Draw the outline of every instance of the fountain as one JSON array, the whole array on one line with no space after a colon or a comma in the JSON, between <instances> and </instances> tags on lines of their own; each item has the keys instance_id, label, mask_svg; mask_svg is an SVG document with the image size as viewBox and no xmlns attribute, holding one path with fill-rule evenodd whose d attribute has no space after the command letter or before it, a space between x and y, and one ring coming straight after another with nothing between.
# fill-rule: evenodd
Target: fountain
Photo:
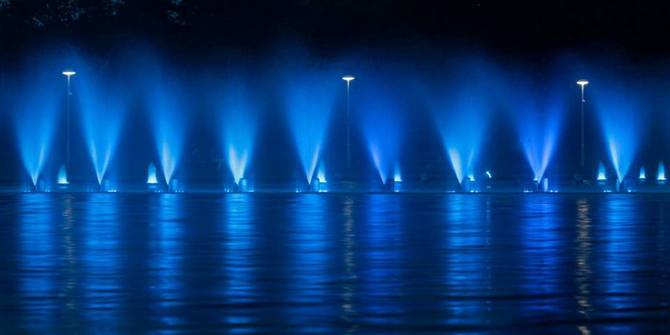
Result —
<instances>
[{"instance_id":1,"label":"fountain","mask_svg":"<svg viewBox=\"0 0 670 335\"><path fill-rule=\"evenodd\" d=\"M666 177L665 171L665 167L663 161L661 161L658 166L657 173L657 182L660 184L665 184L667 180Z\"/></svg>"},{"instance_id":2,"label":"fountain","mask_svg":"<svg viewBox=\"0 0 670 335\"><path fill-rule=\"evenodd\" d=\"M112 192L140 184L143 190L178 192L208 190L244 192L261 191L287 191L286 184L298 176L297 191L326 192L338 191L344 181L350 191L406 192L412 190L459 190L465 192L541 191L552 192L569 188L576 191L659 191L667 181L663 161L651 172L635 160L646 132L647 110L634 87L589 74L589 97L604 137L604 145L589 150L592 155L602 148L608 157L585 157L592 163L600 162L595 182L592 178L576 178L577 182L562 177L573 160L553 162L555 156L577 159L572 143L560 144L563 131L573 137L580 132L577 121L567 116L571 109L567 93L575 88L560 76L538 76L542 81L532 81L533 77L500 72L480 61L446 72L458 79L448 80L418 77L414 74L356 68L356 94L348 111L342 79L350 86L353 77L341 75L348 73L301 58L281 67L279 75L273 70L270 79L280 78L282 86L263 85L243 75L221 76L225 81L187 82L180 73L165 70L156 58L139 56L140 62L122 62L125 71L72 57L65 59L50 56L32 59L31 66L15 72L25 76L3 94L15 98L9 115L22 168L30 179L21 185L1 185L4 189L45 191L93 191ZM261 162L281 147L282 136L288 136L294 145L300 168L298 174L277 168L269 175L251 162ZM265 113L284 116L288 131L285 135L281 126L261 128ZM436 135L443 154L422 156L418 151ZM421 112L434 122L436 134L426 134ZM344 125L348 113L355 128L351 144ZM483 162L489 133L492 141L500 141ZM201 126L203 110L212 127L196 127L187 139L191 125ZM518 137L518 144L503 138L511 129ZM291 164L290 154L269 163ZM659 155L660 148L643 151L645 156ZM524 158L500 162L498 157ZM496 168L496 180L486 167ZM69 113L79 122L66 122ZM219 185L217 175L223 175L224 186ZM225 172L214 172L222 162ZM342 127L330 130L330 122ZM407 79L396 85L397 77ZM279 97L279 103L274 103L274 93ZM207 185L197 190L194 184ZM352 154L356 164L348 162ZM528 166L528 172L516 174ZM577 82L584 90L585 81ZM9 166L4 173L14 173Z\"/></svg>"},{"instance_id":3,"label":"fountain","mask_svg":"<svg viewBox=\"0 0 670 335\"><path fill-rule=\"evenodd\" d=\"M626 176L636 154L641 136L640 126L644 117L644 109L640 107L637 97L633 94L628 86L615 84L608 86L599 86L597 90L593 90L594 100L601 122L609 155L616 174L616 189L620 190Z\"/></svg>"},{"instance_id":4,"label":"fountain","mask_svg":"<svg viewBox=\"0 0 670 335\"><path fill-rule=\"evenodd\" d=\"M382 187L389 188L389 181L393 179L394 170L399 170L399 162L400 146L402 134L401 126L404 124L400 117L401 103L398 101L396 92L390 90L384 91L379 90L378 87L385 87L384 85L372 83L373 90L368 90L362 89L360 93L363 97L360 102L360 111L359 115L361 128L371 160L381 183Z\"/></svg>"},{"instance_id":5,"label":"fountain","mask_svg":"<svg viewBox=\"0 0 670 335\"><path fill-rule=\"evenodd\" d=\"M496 72L488 68L485 64L478 63L466 65L466 70L457 70L464 75L457 75L458 82L452 82L435 94L438 98L431 98L432 115L442 140L442 144L460 189L466 192L476 188L474 177L489 120L495 97L490 85ZM492 72L482 73L481 67L486 68ZM465 178L470 176L474 178Z\"/></svg>"},{"instance_id":6,"label":"fountain","mask_svg":"<svg viewBox=\"0 0 670 335\"><path fill-rule=\"evenodd\" d=\"M149 185L156 185L159 183L158 182L155 164L151 163L148 165L147 172L147 179L146 183Z\"/></svg>"},{"instance_id":7,"label":"fountain","mask_svg":"<svg viewBox=\"0 0 670 335\"><path fill-rule=\"evenodd\" d=\"M289 126L294 139L297 151L307 184L311 185L317 165L320 161L320 156L328 126L330 115L333 108L337 82L322 81L316 72L296 77L291 77L286 86L285 97L286 108Z\"/></svg>"},{"instance_id":8,"label":"fountain","mask_svg":"<svg viewBox=\"0 0 670 335\"><path fill-rule=\"evenodd\" d=\"M111 159L116 150L125 113L128 108L124 92L116 84L119 80L109 80L110 73L93 73L91 67L83 67L80 71L77 77L80 87L77 92L77 99L80 105L80 115L83 134L91 161L93 165L98 186L102 187L102 183L107 173ZM103 81L102 77L108 79Z\"/></svg>"},{"instance_id":9,"label":"fountain","mask_svg":"<svg viewBox=\"0 0 670 335\"><path fill-rule=\"evenodd\" d=\"M530 105L534 100L530 97L526 97L525 102L525 106L515 110L513 114L517 116L517 130L519 134L520 140L526 159L533 173L533 180L538 186L538 191L546 191L548 188L548 180L544 178L545 172L549 164L554 151L560 126L561 114L565 108L558 102L562 99L553 98L541 103L540 102Z\"/></svg>"},{"instance_id":10,"label":"fountain","mask_svg":"<svg viewBox=\"0 0 670 335\"><path fill-rule=\"evenodd\" d=\"M221 139L224 151L224 155L234 182L236 191L244 192L248 190L248 181L245 177L247 168L252 155L255 141L257 126L257 112L258 108L248 90L241 79L237 79L226 84L221 96L218 109L220 117L221 131ZM244 185L241 184L244 179Z\"/></svg>"},{"instance_id":11,"label":"fountain","mask_svg":"<svg viewBox=\"0 0 670 335\"><path fill-rule=\"evenodd\" d=\"M60 185L68 185L69 183L65 166L61 166L61 167L58 172L57 180L57 184Z\"/></svg>"},{"instance_id":12,"label":"fountain","mask_svg":"<svg viewBox=\"0 0 670 335\"><path fill-rule=\"evenodd\" d=\"M44 168L53 143L53 136L56 131L59 114L59 105L65 97L64 90L58 81L53 79L54 75L59 73L57 65L41 63L44 65L35 67L35 64L30 64L27 70L21 72L26 74L19 82L18 89L14 106L13 120L16 137L15 142L18 146L18 151L25 170L29 177L33 189L37 188L40 177ZM58 133L63 133L61 128Z\"/></svg>"}]
</instances>

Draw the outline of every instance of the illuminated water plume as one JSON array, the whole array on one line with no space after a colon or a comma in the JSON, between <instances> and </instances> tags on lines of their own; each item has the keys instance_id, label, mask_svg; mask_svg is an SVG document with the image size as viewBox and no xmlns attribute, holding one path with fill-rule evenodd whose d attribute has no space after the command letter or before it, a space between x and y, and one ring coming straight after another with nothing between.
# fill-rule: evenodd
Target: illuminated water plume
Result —
<instances>
[{"instance_id":1,"label":"illuminated water plume","mask_svg":"<svg viewBox=\"0 0 670 335\"><path fill-rule=\"evenodd\" d=\"M430 98L432 114L442 140L442 144L454 174L459 184L463 184L465 177L474 175L487 129L491 111L496 97L495 91L489 85L496 80L495 71L491 70L485 73L480 69L486 66L479 61L475 64L466 64L464 68L456 70L460 75L456 75L458 81L445 84L437 84L442 88Z\"/></svg>"},{"instance_id":2,"label":"illuminated water plume","mask_svg":"<svg viewBox=\"0 0 670 335\"><path fill-rule=\"evenodd\" d=\"M24 72L24 77L19 80L17 96L13 114L19 154L25 170L34 186L36 186L44 168L53 143L53 138L61 108L64 102L66 90L62 80L61 69L57 66L52 64L40 65L31 64L30 68Z\"/></svg>"},{"instance_id":3,"label":"illuminated water plume","mask_svg":"<svg viewBox=\"0 0 670 335\"><path fill-rule=\"evenodd\" d=\"M604 166L601 161L598 166L597 177L597 181L605 181L607 180L607 176L605 166Z\"/></svg>"},{"instance_id":4,"label":"illuminated water plume","mask_svg":"<svg viewBox=\"0 0 670 335\"><path fill-rule=\"evenodd\" d=\"M288 122L296 147L299 158L308 184L311 184L316 168L320 161L320 157L328 127L331 112L334 107L334 101L340 82L337 76L332 76L322 71L314 71L310 72L293 73L287 78L284 93L286 111L288 116ZM329 80L330 76L336 79Z\"/></svg>"},{"instance_id":5,"label":"illuminated water plume","mask_svg":"<svg viewBox=\"0 0 670 335\"><path fill-rule=\"evenodd\" d=\"M626 175L636 155L641 138L641 132L640 127L644 118L644 110L639 102L639 98L633 95L630 90L623 86L607 86L603 85L593 90L594 100L600 119L610 159L615 170L618 182L622 182Z\"/></svg>"},{"instance_id":6,"label":"illuminated water plume","mask_svg":"<svg viewBox=\"0 0 670 335\"><path fill-rule=\"evenodd\" d=\"M252 156L257 127L257 107L252 100L253 99L239 81L234 85L228 85L221 100L221 106L222 140L225 151L225 155L228 166L236 184L239 185L241 179L245 178L247 167Z\"/></svg>"},{"instance_id":7,"label":"illuminated water plume","mask_svg":"<svg viewBox=\"0 0 670 335\"><path fill-rule=\"evenodd\" d=\"M382 183L386 184L390 176L393 176L394 170L398 168L399 160L400 147L402 133L401 130L402 122L400 118L400 105L393 92L378 91L372 90L360 94L366 96L361 101L360 114L362 131L366 140L368 151L376 171Z\"/></svg>"},{"instance_id":8,"label":"illuminated water plume","mask_svg":"<svg viewBox=\"0 0 670 335\"><path fill-rule=\"evenodd\" d=\"M157 152L166 185L169 185L178 166L182 157L185 134L185 124L187 121L185 116L188 112L181 100L178 88L169 84L158 75L152 82L153 87L148 97L150 111L152 118L153 133Z\"/></svg>"},{"instance_id":9,"label":"illuminated water plume","mask_svg":"<svg viewBox=\"0 0 670 335\"><path fill-rule=\"evenodd\" d=\"M663 162L661 161L659 164L657 171L657 181L663 182L666 181L665 166Z\"/></svg>"},{"instance_id":10,"label":"illuminated water plume","mask_svg":"<svg viewBox=\"0 0 670 335\"><path fill-rule=\"evenodd\" d=\"M90 68L79 72L77 79L81 84L77 96L81 108L80 113L84 137L90 158L94 167L97 181L100 186L107 172L113 155L116 150L121 130L122 123L127 107L124 99L125 95L113 84L119 81L110 80L109 74L91 72Z\"/></svg>"}]
</instances>

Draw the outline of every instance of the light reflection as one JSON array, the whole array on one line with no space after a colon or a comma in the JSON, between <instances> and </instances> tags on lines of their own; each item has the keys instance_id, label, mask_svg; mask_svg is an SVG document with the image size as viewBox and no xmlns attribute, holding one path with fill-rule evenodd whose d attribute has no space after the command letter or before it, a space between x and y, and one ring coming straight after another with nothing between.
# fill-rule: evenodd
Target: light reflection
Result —
<instances>
[{"instance_id":1,"label":"light reflection","mask_svg":"<svg viewBox=\"0 0 670 335\"><path fill-rule=\"evenodd\" d=\"M403 249L405 248L403 236L401 210L402 199L393 195L377 194L370 194L365 199L364 207L367 211L367 218L361 238L365 240L362 258L363 262L360 267L360 295L367 298L359 300L360 322L376 326L382 326L399 325L403 323L402 317L407 311L398 298L405 293L403 277L405 269Z\"/></svg>"},{"instance_id":2,"label":"light reflection","mask_svg":"<svg viewBox=\"0 0 670 335\"><path fill-rule=\"evenodd\" d=\"M346 330L346 334L350 334L356 332L358 326L354 323L354 319L357 314L355 300L356 296L355 285L357 279L356 270L356 241L354 213L354 201L351 196L346 196L343 201L343 208L342 212L344 219L343 229L344 229L343 237L344 267L344 282L341 295L342 302L341 307L341 313L343 320L349 324Z\"/></svg>"},{"instance_id":3,"label":"light reflection","mask_svg":"<svg viewBox=\"0 0 670 335\"><path fill-rule=\"evenodd\" d=\"M635 224L635 208L634 199L625 195L612 195L604 198L604 208L600 211L599 226L599 233L602 240L597 251L601 255L598 262L597 285L594 290L601 299L593 304L594 308L598 313L591 313L596 317L619 318L635 318L642 312L637 309L640 305L636 298L642 293L642 288L637 285L635 273L641 270L640 266L644 261L637 249L641 242L639 238L640 230ZM633 324L605 325L602 330L606 332L638 333L639 329Z\"/></svg>"},{"instance_id":4,"label":"light reflection","mask_svg":"<svg viewBox=\"0 0 670 335\"><path fill-rule=\"evenodd\" d=\"M575 241L576 247L576 266L575 283L577 293L575 297L578 307L578 313L582 315L586 323L589 319L593 308L590 301L591 297L591 291L592 271L591 267L592 249L592 244L591 227L592 223L590 211L590 202L586 199L579 199L577 202L577 221L576 232L577 236ZM587 324L582 324L578 327L582 334L589 334L590 330Z\"/></svg>"},{"instance_id":5,"label":"light reflection","mask_svg":"<svg viewBox=\"0 0 670 335\"><path fill-rule=\"evenodd\" d=\"M51 196L46 194L21 194L18 198L18 221L19 227L18 236L20 248L19 268L22 272L20 284L21 307L23 316L23 323L27 330L37 333L48 333L52 324L57 318L58 311L54 308L44 308L44 305L51 306L55 305L58 287L57 279L59 266L57 258L50 256L56 253L57 245L53 238L57 227L53 222L53 204Z\"/></svg>"},{"instance_id":6,"label":"light reflection","mask_svg":"<svg viewBox=\"0 0 670 335\"><path fill-rule=\"evenodd\" d=\"M556 250L563 250L568 247L561 244L559 231L560 226L556 219L558 212L557 202L555 197L547 195L539 195L532 197L523 197L522 201L520 229L522 233L520 239L523 248L521 249L523 293L529 296L529 300L525 305L526 309L525 316L537 320L549 321L555 318L566 306L562 305L561 278L561 272L560 265L563 259L563 254L556 254Z\"/></svg>"},{"instance_id":7,"label":"light reflection","mask_svg":"<svg viewBox=\"0 0 670 335\"><path fill-rule=\"evenodd\" d=\"M329 232L331 221L328 215L328 198L314 194L304 194L296 198L291 207L292 216L288 232L291 264L289 266L290 275L289 284L291 292L290 302L298 304L290 308L291 324L301 325L302 331L307 333L328 332L330 328L318 321L321 315L331 315L337 311L338 306L331 304L323 304L323 298L335 293L328 292L330 287L323 279L329 275L331 257L330 252L335 246L331 244L333 239L329 236Z\"/></svg>"},{"instance_id":8,"label":"light reflection","mask_svg":"<svg viewBox=\"0 0 670 335\"><path fill-rule=\"evenodd\" d=\"M490 257L487 253L490 243L490 221L489 200L483 198L459 194L445 196L447 220L444 224L443 232L444 250L446 271L444 280L447 290L448 297L444 304L445 310L448 314L445 323L450 326L457 327L464 327L483 326L482 322L490 319L490 299L484 298L492 294L491 271Z\"/></svg>"},{"instance_id":9,"label":"light reflection","mask_svg":"<svg viewBox=\"0 0 670 335\"><path fill-rule=\"evenodd\" d=\"M82 237L82 250L81 264L87 269L82 284L86 297L85 301L87 318L94 319L99 323L113 329L119 326L118 319L120 285L122 280L116 275L122 271L121 265L120 230L118 196L102 193L94 193L87 196L85 210L85 219L80 221L85 224L81 227Z\"/></svg>"},{"instance_id":10,"label":"light reflection","mask_svg":"<svg viewBox=\"0 0 670 335\"><path fill-rule=\"evenodd\" d=\"M179 308L183 305L182 296L184 292L183 269L185 260L183 247L184 237L184 214L182 210L182 197L178 194L157 194L151 198L150 207L151 219L149 223L151 236L150 247L150 269L153 281L150 293L155 301L155 308L152 312L157 314L158 321L163 327L172 328L186 324L185 314L180 312Z\"/></svg>"},{"instance_id":11,"label":"light reflection","mask_svg":"<svg viewBox=\"0 0 670 335\"><path fill-rule=\"evenodd\" d=\"M230 333L243 333L254 332L253 326L258 324L255 315L243 307L257 302L258 294L256 285L258 249L257 233L255 225L254 207L255 205L253 196L246 194L226 194L223 200L224 210L223 235L224 239L223 246L223 274L225 278L224 295L226 302L233 306L228 313L221 313L225 323L234 327Z\"/></svg>"},{"instance_id":12,"label":"light reflection","mask_svg":"<svg viewBox=\"0 0 670 335\"><path fill-rule=\"evenodd\" d=\"M73 205L74 196L70 194L63 196L62 200L61 215L63 219L62 225L59 232L62 239L60 243L61 249L61 257L64 263L61 270L64 281L61 286L61 290L60 294L64 299L64 318L68 321L72 322L76 320L79 307L78 304L80 301L77 296L79 289L79 276L80 260L77 252L79 247L78 241L75 237L75 223L78 219L75 216Z\"/></svg>"}]
</instances>

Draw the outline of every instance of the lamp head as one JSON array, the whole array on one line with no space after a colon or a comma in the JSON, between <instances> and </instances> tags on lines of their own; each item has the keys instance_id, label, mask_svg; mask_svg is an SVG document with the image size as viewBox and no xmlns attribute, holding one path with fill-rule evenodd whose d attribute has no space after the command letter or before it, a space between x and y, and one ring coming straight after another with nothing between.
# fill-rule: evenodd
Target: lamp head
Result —
<instances>
[{"instance_id":1,"label":"lamp head","mask_svg":"<svg viewBox=\"0 0 670 335\"><path fill-rule=\"evenodd\" d=\"M62 74L68 77L70 77L77 74L76 73L76 72L72 70L66 70L62 72Z\"/></svg>"},{"instance_id":2,"label":"lamp head","mask_svg":"<svg viewBox=\"0 0 670 335\"><path fill-rule=\"evenodd\" d=\"M589 81L584 79L581 79L576 82L579 85L583 87L589 84Z\"/></svg>"},{"instance_id":3,"label":"lamp head","mask_svg":"<svg viewBox=\"0 0 670 335\"><path fill-rule=\"evenodd\" d=\"M346 81L348 83L354 80L355 78L354 76L350 75L346 75L342 77L342 80Z\"/></svg>"}]
</instances>

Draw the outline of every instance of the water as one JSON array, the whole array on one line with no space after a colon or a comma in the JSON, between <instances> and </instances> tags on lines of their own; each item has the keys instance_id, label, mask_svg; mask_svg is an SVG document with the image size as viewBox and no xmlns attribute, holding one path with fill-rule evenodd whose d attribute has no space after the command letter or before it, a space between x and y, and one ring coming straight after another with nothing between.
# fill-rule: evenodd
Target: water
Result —
<instances>
[{"instance_id":1,"label":"water","mask_svg":"<svg viewBox=\"0 0 670 335\"><path fill-rule=\"evenodd\" d=\"M387 194L238 194L216 195L174 194L17 194L0 196L0 293L0 333L90 333L285 333L370 334L413 333L541 333L545 334L670 333L670 236L667 219L670 214L670 195L537 195Z\"/></svg>"}]
</instances>

